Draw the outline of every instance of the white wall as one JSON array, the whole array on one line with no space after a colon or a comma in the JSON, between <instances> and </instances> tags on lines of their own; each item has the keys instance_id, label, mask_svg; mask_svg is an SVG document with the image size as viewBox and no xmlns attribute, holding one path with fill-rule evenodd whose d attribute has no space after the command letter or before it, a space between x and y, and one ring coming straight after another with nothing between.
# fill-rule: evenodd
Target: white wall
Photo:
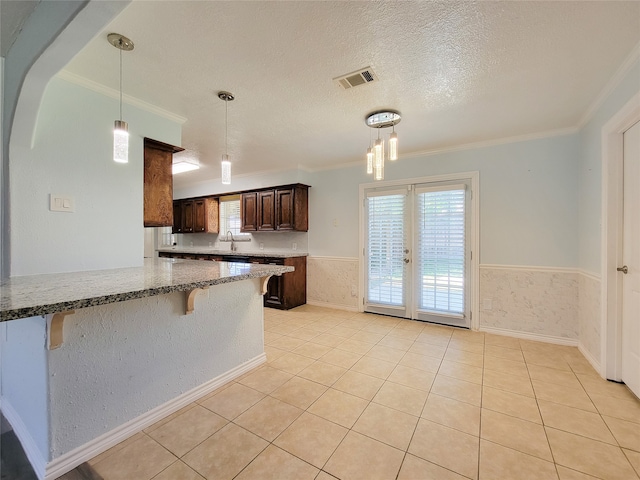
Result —
<instances>
[{"instance_id":1,"label":"white wall","mask_svg":"<svg viewBox=\"0 0 640 480\"><path fill-rule=\"evenodd\" d=\"M181 143L181 126L175 122L125 104L122 117L129 122L130 133L129 164L116 164L112 159L112 136L113 122L119 116L117 100L54 77L45 92L38 120L33 150L12 148L10 162L11 202L11 276L123 267L141 265L143 260L144 235L143 222L143 140L145 136L176 145ZM51 193L75 197L76 213L49 212L49 197Z\"/></svg>"},{"instance_id":2,"label":"white wall","mask_svg":"<svg viewBox=\"0 0 640 480\"><path fill-rule=\"evenodd\" d=\"M51 458L56 458L94 439L166 402L231 370L263 353L263 329L262 298L258 279L211 286L207 292L197 294L194 313L184 316L184 294L179 292L79 310L65 319L65 342L59 349L48 351L51 431Z\"/></svg>"},{"instance_id":3,"label":"white wall","mask_svg":"<svg viewBox=\"0 0 640 480\"><path fill-rule=\"evenodd\" d=\"M182 183L180 175L176 176L174 182L174 199L211 195L215 194L255 189L280 185L299 183L305 183L302 177L303 173L296 169L273 172L267 172L263 174L241 175L233 175L232 169L232 181L231 185L223 185L219 176L220 172L216 170L209 179L201 181L186 187L179 184ZM206 171L197 170L193 175L203 176L207 175ZM231 159L235 162L241 162L241 159Z\"/></svg>"},{"instance_id":4,"label":"white wall","mask_svg":"<svg viewBox=\"0 0 640 480\"><path fill-rule=\"evenodd\" d=\"M34 447L38 450L41 462L49 458L49 415L47 403L48 395L48 379L44 332L45 324L43 317L34 317L26 319L1 323L0 351L2 363L1 383L3 411L10 421L14 422L13 414L17 415L28 431ZM13 424L14 429L19 429L19 425Z\"/></svg>"}]
</instances>

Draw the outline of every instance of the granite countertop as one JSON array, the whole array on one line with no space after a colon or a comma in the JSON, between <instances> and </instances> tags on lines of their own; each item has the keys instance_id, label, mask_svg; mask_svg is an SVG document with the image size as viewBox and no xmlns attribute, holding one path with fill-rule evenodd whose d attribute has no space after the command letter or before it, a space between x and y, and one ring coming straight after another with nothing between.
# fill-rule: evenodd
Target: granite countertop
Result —
<instances>
[{"instance_id":1,"label":"granite countertop","mask_svg":"<svg viewBox=\"0 0 640 480\"><path fill-rule=\"evenodd\" d=\"M159 258L157 259L145 259L144 266L105 270L13 277L0 284L0 321L4 321L71 310L180 291L185 291L208 286L280 274L293 271L294 267L255 264L216 262L207 262L179 259Z\"/></svg>"},{"instance_id":2,"label":"granite countertop","mask_svg":"<svg viewBox=\"0 0 640 480\"><path fill-rule=\"evenodd\" d=\"M299 251L270 251L262 250L246 252L244 251L232 251L228 249L216 249L212 247L165 247L156 249L159 252L180 253L191 254L203 254L248 257L258 257L281 258L304 257L308 256L308 253Z\"/></svg>"}]
</instances>

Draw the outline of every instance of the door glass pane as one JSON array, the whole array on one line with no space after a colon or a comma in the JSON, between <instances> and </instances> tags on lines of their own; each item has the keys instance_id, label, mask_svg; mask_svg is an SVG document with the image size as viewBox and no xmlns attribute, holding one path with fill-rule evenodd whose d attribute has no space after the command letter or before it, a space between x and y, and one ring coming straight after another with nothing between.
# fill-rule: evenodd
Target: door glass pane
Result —
<instances>
[{"instance_id":1,"label":"door glass pane","mask_svg":"<svg viewBox=\"0 0 640 480\"><path fill-rule=\"evenodd\" d=\"M404 306L404 273L405 225L405 209L406 195L395 194L369 197L367 202L368 206L368 256L368 286L367 299L368 303L399 306Z\"/></svg>"},{"instance_id":2,"label":"door glass pane","mask_svg":"<svg viewBox=\"0 0 640 480\"><path fill-rule=\"evenodd\" d=\"M418 272L419 276L418 305L419 310L458 315L464 314L465 308L464 288L465 274L465 189L452 189L441 191L430 191L418 194L417 204L418 230Z\"/></svg>"}]
</instances>

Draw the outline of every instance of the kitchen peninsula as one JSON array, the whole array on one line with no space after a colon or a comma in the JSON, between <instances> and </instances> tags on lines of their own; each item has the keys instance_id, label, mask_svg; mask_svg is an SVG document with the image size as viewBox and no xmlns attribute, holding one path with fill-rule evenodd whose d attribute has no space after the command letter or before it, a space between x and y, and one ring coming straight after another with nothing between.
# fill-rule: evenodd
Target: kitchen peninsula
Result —
<instances>
[{"instance_id":1,"label":"kitchen peninsula","mask_svg":"<svg viewBox=\"0 0 640 480\"><path fill-rule=\"evenodd\" d=\"M277 265L293 267L294 271L270 278L268 282L264 296L264 306L273 308L286 310L300 306L307 302L307 254L295 251L266 251L262 250L246 252L234 251L202 247L167 247L158 249L158 255L162 258L176 258L198 260L204 260L258 264Z\"/></svg>"},{"instance_id":2,"label":"kitchen peninsula","mask_svg":"<svg viewBox=\"0 0 640 480\"><path fill-rule=\"evenodd\" d=\"M2 355L3 411L16 431L39 478L55 478L131 435L256 366L264 362L262 295L269 277L293 271L293 267L274 265L162 259L147 259L143 266L99 271L14 277L1 284L0 312L5 340Z\"/></svg>"}]
</instances>

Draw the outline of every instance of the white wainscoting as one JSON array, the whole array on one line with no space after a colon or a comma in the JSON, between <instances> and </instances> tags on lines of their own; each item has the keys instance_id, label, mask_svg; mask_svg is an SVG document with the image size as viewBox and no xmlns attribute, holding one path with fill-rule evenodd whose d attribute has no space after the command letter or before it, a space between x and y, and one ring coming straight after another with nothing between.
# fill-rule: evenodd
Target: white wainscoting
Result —
<instances>
[{"instance_id":1,"label":"white wainscoting","mask_svg":"<svg viewBox=\"0 0 640 480\"><path fill-rule=\"evenodd\" d=\"M601 284L599 275L581 270L578 272L579 282L579 318L580 322L579 343L579 348L581 352L598 372L602 375L601 368Z\"/></svg>"},{"instance_id":2,"label":"white wainscoting","mask_svg":"<svg viewBox=\"0 0 640 480\"><path fill-rule=\"evenodd\" d=\"M358 299L360 295L358 291L359 280L358 275L358 258L352 257L338 257L308 256L307 261L307 304L353 311L358 311Z\"/></svg>"},{"instance_id":3,"label":"white wainscoting","mask_svg":"<svg viewBox=\"0 0 640 480\"><path fill-rule=\"evenodd\" d=\"M480 329L494 332L526 334L529 339L538 336L540 341L578 345L580 331L578 302L579 294L579 280L577 270L561 268L480 264Z\"/></svg>"}]
</instances>

